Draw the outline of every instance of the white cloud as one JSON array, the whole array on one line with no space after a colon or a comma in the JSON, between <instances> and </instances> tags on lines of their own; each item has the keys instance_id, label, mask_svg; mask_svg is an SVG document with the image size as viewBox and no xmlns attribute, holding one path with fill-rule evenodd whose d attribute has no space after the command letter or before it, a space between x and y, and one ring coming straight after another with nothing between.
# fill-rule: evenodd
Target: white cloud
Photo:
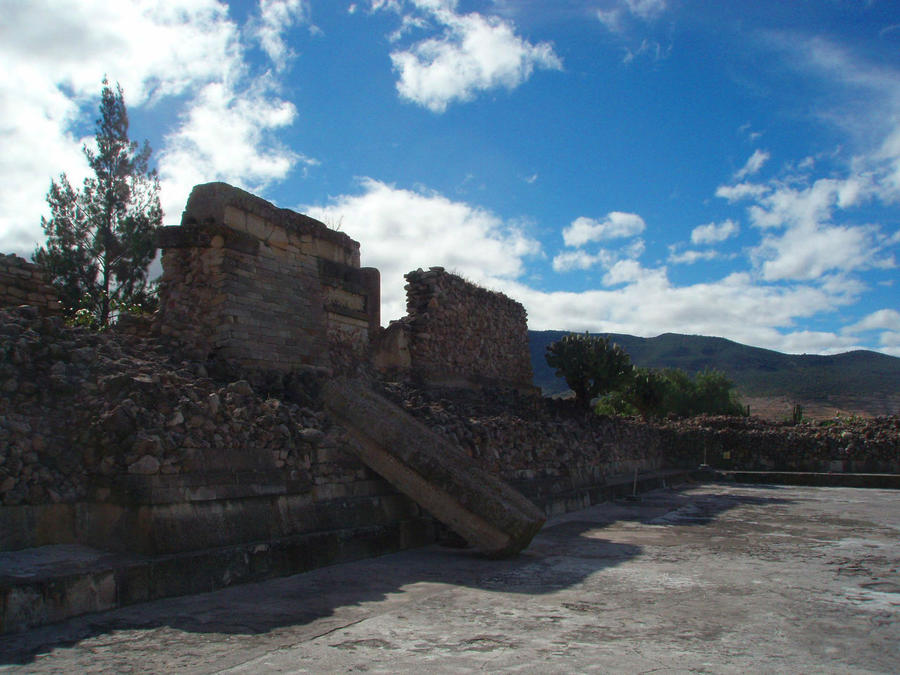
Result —
<instances>
[{"instance_id":1,"label":"white cloud","mask_svg":"<svg viewBox=\"0 0 900 675\"><path fill-rule=\"evenodd\" d=\"M728 186L719 186L716 190L715 195L728 201L733 202L751 198L757 198L769 191L768 187L764 185L743 182L736 185Z\"/></svg>"},{"instance_id":2,"label":"white cloud","mask_svg":"<svg viewBox=\"0 0 900 675\"><path fill-rule=\"evenodd\" d=\"M257 20L251 22L249 29L250 34L258 40L262 48L273 62L277 70L283 70L290 59L294 57L294 53L284 40L283 33L294 25L308 20L309 14L309 8L306 0L259 0L259 16Z\"/></svg>"},{"instance_id":3,"label":"white cloud","mask_svg":"<svg viewBox=\"0 0 900 675\"><path fill-rule=\"evenodd\" d=\"M666 272L665 268L653 269L644 268L637 260L631 259L619 261L612 265L603 280L605 285L610 286L625 284L638 284L645 287L653 285L663 288L667 285Z\"/></svg>"},{"instance_id":4,"label":"white cloud","mask_svg":"<svg viewBox=\"0 0 900 675\"><path fill-rule=\"evenodd\" d=\"M76 186L89 171L79 148L84 141L73 129L86 129L97 114L96 107L104 74L122 85L129 110L177 105L183 127L171 130L164 144L153 149L163 181L163 199L167 224L177 221L193 182L225 178L254 188L282 177L302 156L279 147L269 133L290 123L294 115L293 106L279 98L271 81L249 72L240 28L229 17L227 5L213 0L186 0L177 3L155 0L110 3L105 0L33 0L4 7L4 37L0 44L0 61L14 66L0 69L0 143L4 149L0 157L0 248L28 255L43 237L39 224L41 214L46 212L45 196L51 178L64 171ZM140 130L132 128L131 137L143 139ZM246 171L236 165L246 160ZM279 3L264 3L270 10Z\"/></svg>"},{"instance_id":5,"label":"white cloud","mask_svg":"<svg viewBox=\"0 0 900 675\"><path fill-rule=\"evenodd\" d=\"M200 91L185 114L181 127L168 136L159 160L164 208L169 217L181 209L192 186L198 183L219 180L240 185L252 191L261 191L268 183L285 177L297 161L316 163L267 138L266 132L291 124L297 115L292 103L269 98L264 81L259 80L256 89L238 94L222 83L210 83Z\"/></svg>"},{"instance_id":6,"label":"white cloud","mask_svg":"<svg viewBox=\"0 0 900 675\"><path fill-rule=\"evenodd\" d=\"M830 332L810 331L797 331L784 336L779 351L797 354L836 354L859 348L857 341L853 338L840 336Z\"/></svg>"},{"instance_id":7,"label":"white cloud","mask_svg":"<svg viewBox=\"0 0 900 675\"><path fill-rule=\"evenodd\" d=\"M625 4L631 13L644 19L652 19L661 14L665 11L667 4L667 0L625 0Z\"/></svg>"},{"instance_id":8,"label":"white cloud","mask_svg":"<svg viewBox=\"0 0 900 675\"><path fill-rule=\"evenodd\" d=\"M644 231L646 225L642 218L637 214L614 211L610 213L601 221L585 217L579 217L563 230L563 236L566 246L577 247L592 241L599 241L618 238L632 237Z\"/></svg>"},{"instance_id":9,"label":"white cloud","mask_svg":"<svg viewBox=\"0 0 900 675\"><path fill-rule=\"evenodd\" d=\"M756 149L742 168L735 173L734 178L739 181L750 175L756 174L770 158L770 153Z\"/></svg>"},{"instance_id":10,"label":"white cloud","mask_svg":"<svg viewBox=\"0 0 900 675\"><path fill-rule=\"evenodd\" d=\"M682 252L672 251L668 257L668 261L674 264L692 264L704 260L712 260L717 258L721 255L717 251L713 250L700 251L694 250L686 250Z\"/></svg>"},{"instance_id":11,"label":"white cloud","mask_svg":"<svg viewBox=\"0 0 900 675\"><path fill-rule=\"evenodd\" d=\"M880 335L879 343L881 346L879 351L894 356L900 357L900 332L886 331Z\"/></svg>"},{"instance_id":12,"label":"white cloud","mask_svg":"<svg viewBox=\"0 0 900 675\"><path fill-rule=\"evenodd\" d=\"M693 229L691 235L691 241L695 244L710 244L722 242L736 235L740 229L737 223L729 219L719 224L713 223L699 226Z\"/></svg>"},{"instance_id":13,"label":"white cloud","mask_svg":"<svg viewBox=\"0 0 900 675\"><path fill-rule=\"evenodd\" d=\"M502 280L516 279L525 273L525 258L540 254L540 244L515 223L508 222L486 210L436 194L400 189L373 179L363 179L361 194L339 196L328 205L307 207L306 213L325 222L340 222L344 232L361 242L362 265L377 267L381 271L382 289L382 319L384 323L405 315L404 274L419 267L442 266L495 289Z\"/></svg>"},{"instance_id":14,"label":"white cloud","mask_svg":"<svg viewBox=\"0 0 900 675\"><path fill-rule=\"evenodd\" d=\"M872 330L884 330L894 332L900 335L900 312L892 309L882 309L868 315L855 324L845 327L842 332L847 333L855 333Z\"/></svg>"},{"instance_id":15,"label":"white cloud","mask_svg":"<svg viewBox=\"0 0 900 675\"><path fill-rule=\"evenodd\" d=\"M397 89L401 97L441 114L454 101L469 101L479 93L498 88L514 89L530 78L535 68L562 69L562 62L548 42L533 44L517 36L513 24L496 17L476 13L460 14L455 11L456 3L438 0L411 0L413 6L444 29L442 34L416 43L408 49L391 53L392 64L399 75ZM403 20L403 33L408 28L422 26L421 17L406 14ZM385 8L398 9L398 3L373 2L373 9Z\"/></svg>"},{"instance_id":16,"label":"white cloud","mask_svg":"<svg viewBox=\"0 0 900 675\"><path fill-rule=\"evenodd\" d=\"M574 292L545 292L530 287L520 282L501 280L497 287L526 306L530 328L601 332L617 332L650 337L665 332L723 336L743 343L789 352L842 351L855 343L851 338L828 334L793 330L798 319L836 310L842 306L856 302L854 298L830 294L822 289L807 285L776 285L760 284L749 274L735 273L717 281L673 287L664 269L643 269L634 261L620 261L605 281L625 284L620 288Z\"/></svg>"},{"instance_id":17,"label":"white cloud","mask_svg":"<svg viewBox=\"0 0 900 675\"><path fill-rule=\"evenodd\" d=\"M614 32L623 32L630 17L635 17L644 21L649 21L661 15L667 9L667 0L615 0L611 3L607 3L607 7L596 10L596 15L599 21L605 25L608 29Z\"/></svg>"},{"instance_id":18,"label":"white cloud","mask_svg":"<svg viewBox=\"0 0 900 675\"><path fill-rule=\"evenodd\" d=\"M582 250L566 251L553 257L552 266L555 272L565 272L573 270L584 270L589 269L597 265L610 266L613 261L613 257L608 251L602 250L596 254L590 254Z\"/></svg>"},{"instance_id":19,"label":"white cloud","mask_svg":"<svg viewBox=\"0 0 900 675\"><path fill-rule=\"evenodd\" d=\"M781 235L767 235L753 251L754 258L761 266L763 278L770 281L786 279L815 280L832 271L848 272L855 270L890 266L890 259L875 257L874 253L878 250L870 228L845 226L805 226L791 227Z\"/></svg>"}]
</instances>

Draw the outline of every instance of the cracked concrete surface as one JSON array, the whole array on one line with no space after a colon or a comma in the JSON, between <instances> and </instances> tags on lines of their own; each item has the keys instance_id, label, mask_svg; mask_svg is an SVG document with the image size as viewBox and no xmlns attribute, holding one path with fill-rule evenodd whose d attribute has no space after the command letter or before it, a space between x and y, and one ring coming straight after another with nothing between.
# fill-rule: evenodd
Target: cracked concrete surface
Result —
<instances>
[{"instance_id":1,"label":"cracked concrete surface","mask_svg":"<svg viewBox=\"0 0 900 675\"><path fill-rule=\"evenodd\" d=\"M900 493L884 490L724 485L702 485L645 494L640 502L606 503L550 521L522 555L507 561L488 560L471 551L434 546L211 593L159 601L80 618L0 639L0 672L121 672L242 673L277 672L745 672L900 672Z\"/></svg>"}]
</instances>

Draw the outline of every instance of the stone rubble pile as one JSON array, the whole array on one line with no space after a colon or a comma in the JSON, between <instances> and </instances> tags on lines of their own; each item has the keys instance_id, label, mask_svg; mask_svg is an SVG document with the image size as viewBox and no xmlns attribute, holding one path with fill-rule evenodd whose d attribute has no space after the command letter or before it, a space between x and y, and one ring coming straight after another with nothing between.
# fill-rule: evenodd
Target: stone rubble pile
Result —
<instances>
[{"instance_id":1,"label":"stone rubble pile","mask_svg":"<svg viewBox=\"0 0 900 675\"><path fill-rule=\"evenodd\" d=\"M0 503L6 505L77 501L88 496L92 477L131 474L178 474L201 470L201 462L207 462L212 448L264 453L268 465L289 472L292 479L312 482L333 481L328 471L355 472L360 468L316 466L316 448L324 442L329 426L323 412L310 407L312 399L295 383L293 395L277 398L259 395L247 380L228 381L209 377L205 364L178 360L169 347L158 341L110 331L102 333L65 325L61 318L41 316L34 307L24 306L0 311Z\"/></svg>"},{"instance_id":2,"label":"stone rubble pile","mask_svg":"<svg viewBox=\"0 0 900 675\"><path fill-rule=\"evenodd\" d=\"M445 388L416 388L406 383L381 383L382 394L457 444L486 469L508 480L521 480L565 477L577 485L601 484L606 477L631 473L635 469L650 471L662 468L663 454L657 430L634 420L604 418L586 415L566 402L519 394L513 391L488 389L474 391Z\"/></svg>"}]
</instances>

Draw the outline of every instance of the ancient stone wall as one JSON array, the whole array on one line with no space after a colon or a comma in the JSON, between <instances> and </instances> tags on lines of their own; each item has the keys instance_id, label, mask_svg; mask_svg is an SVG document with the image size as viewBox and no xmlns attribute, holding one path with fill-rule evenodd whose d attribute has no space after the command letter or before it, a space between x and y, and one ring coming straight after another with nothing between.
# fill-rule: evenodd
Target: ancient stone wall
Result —
<instances>
[{"instance_id":1,"label":"ancient stone wall","mask_svg":"<svg viewBox=\"0 0 900 675\"><path fill-rule=\"evenodd\" d=\"M523 389L532 389L533 376L528 346L527 315L523 305L502 294L479 287L437 266L425 271L418 269L407 274L407 316L390 326L381 339L382 350L376 357L376 365L384 371L407 370L417 381L452 386L502 386Z\"/></svg>"},{"instance_id":2,"label":"ancient stone wall","mask_svg":"<svg viewBox=\"0 0 900 675\"><path fill-rule=\"evenodd\" d=\"M159 236L164 271L160 286L160 309L154 329L160 335L177 339L195 359L215 358L249 369L291 371L305 366L332 367L332 360L346 359L348 351L359 359L365 354L370 336L380 328L380 280L377 270L359 267L359 244L345 234L333 231L314 219L275 206L255 196L220 182L196 186L188 200L181 226L162 228Z\"/></svg>"},{"instance_id":3,"label":"ancient stone wall","mask_svg":"<svg viewBox=\"0 0 900 675\"><path fill-rule=\"evenodd\" d=\"M42 316L33 306L0 310L0 551L45 544L78 542L148 552L171 551L290 536L298 533L401 526L422 520L422 512L347 451L340 431L318 407L315 377L270 391L242 380L228 382L209 378L203 362L186 360L155 339L66 326L60 317ZM508 389L443 389L388 383L379 386L385 396L457 445L483 469L507 481L551 513L588 506L597 489L624 477L669 468L695 469L704 459L715 468L766 469L805 471L900 471L900 418L837 421L826 425L775 425L736 418L708 418L662 425L584 415L566 403L521 395Z\"/></svg>"},{"instance_id":4,"label":"ancient stone wall","mask_svg":"<svg viewBox=\"0 0 900 675\"><path fill-rule=\"evenodd\" d=\"M57 294L53 288L46 281L43 273L39 267L13 254L0 254L0 307L12 307L25 304L33 306L46 313L58 313L61 309Z\"/></svg>"},{"instance_id":5,"label":"ancient stone wall","mask_svg":"<svg viewBox=\"0 0 900 675\"><path fill-rule=\"evenodd\" d=\"M870 418L840 418L797 424L768 422L755 418L721 417L699 417L686 420L668 422L658 426L668 465L693 468L702 462L721 470L812 472L900 473L900 416Z\"/></svg>"}]
</instances>

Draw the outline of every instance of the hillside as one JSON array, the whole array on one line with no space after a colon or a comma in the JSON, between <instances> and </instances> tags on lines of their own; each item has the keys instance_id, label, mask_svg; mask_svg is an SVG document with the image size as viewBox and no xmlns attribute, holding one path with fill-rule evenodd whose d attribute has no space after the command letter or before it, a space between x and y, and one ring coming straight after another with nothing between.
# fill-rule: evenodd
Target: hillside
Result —
<instances>
[{"instance_id":1,"label":"hillside","mask_svg":"<svg viewBox=\"0 0 900 675\"><path fill-rule=\"evenodd\" d=\"M827 416L837 412L874 415L900 413L900 359L875 352L859 350L831 356L809 355L792 355L744 345L722 338L673 334L664 334L651 339L619 334L608 335L628 352L636 365L659 368L680 368L692 374L710 368L725 372L754 412L772 416L787 414L795 403L800 403L812 416ZM530 347L536 383L547 395L560 394L568 389L563 380L555 375L544 359L545 347L565 335L565 331L529 331Z\"/></svg>"}]
</instances>

